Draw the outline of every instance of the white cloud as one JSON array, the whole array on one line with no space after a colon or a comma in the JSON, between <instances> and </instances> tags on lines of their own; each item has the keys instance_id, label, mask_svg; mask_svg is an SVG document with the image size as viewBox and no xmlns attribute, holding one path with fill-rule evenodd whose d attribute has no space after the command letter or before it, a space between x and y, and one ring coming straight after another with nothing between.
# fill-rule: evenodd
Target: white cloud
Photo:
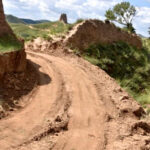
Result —
<instances>
[{"instance_id":1,"label":"white cloud","mask_svg":"<svg viewBox=\"0 0 150 150\"><path fill-rule=\"evenodd\" d=\"M100 17L98 16L103 16L105 10L107 9L118 2L122 1L120 0L40 0L12 0L3 0L6 10L12 9L12 6L16 6L21 13L24 9L30 11L28 12L26 12L28 15L26 16L29 16L29 13L30 12L33 11L37 11L38 14L39 12L39 18L42 17L47 17L50 19L55 17L62 12L68 13L70 20L74 20L74 21L78 18L88 18L92 17L97 18L103 18L105 17ZM34 17L33 15L32 19ZM23 10L20 9L22 8ZM32 15L31 13L30 15ZM25 11L24 13L25 14ZM55 16L52 16L53 15ZM36 17L35 18L36 20Z\"/></svg>"},{"instance_id":2,"label":"white cloud","mask_svg":"<svg viewBox=\"0 0 150 150\"><path fill-rule=\"evenodd\" d=\"M146 23L150 23L150 8L148 7L141 7L137 8L137 17L135 18L140 19L141 22Z\"/></svg>"}]
</instances>

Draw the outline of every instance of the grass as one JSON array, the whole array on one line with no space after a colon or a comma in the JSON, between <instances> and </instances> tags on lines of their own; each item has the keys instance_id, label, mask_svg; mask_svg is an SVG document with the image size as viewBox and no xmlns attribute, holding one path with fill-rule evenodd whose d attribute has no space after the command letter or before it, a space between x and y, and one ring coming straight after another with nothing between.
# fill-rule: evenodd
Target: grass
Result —
<instances>
[{"instance_id":1,"label":"grass","mask_svg":"<svg viewBox=\"0 0 150 150\"><path fill-rule=\"evenodd\" d=\"M57 21L58 22L53 22L43 23L32 25L18 24L10 23L10 25L14 32L19 38L23 38L26 42L27 41L34 39L38 37L43 37L43 38L47 37L45 38L51 37L51 35L59 36L64 34L70 30L71 28L72 30L73 25L69 24L65 24L61 22Z\"/></svg>"},{"instance_id":2,"label":"grass","mask_svg":"<svg viewBox=\"0 0 150 150\"><path fill-rule=\"evenodd\" d=\"M18 37L24 39L26 41L28 41L38 37L43 37L49 33L47 31L43 31L42 29L42 31L38 29L30 27L29 25L21 24L16 24L12 23L14 24L11 23L10 25L12 29L17 36Z\"/></svg>"},{"instance_id":3,"label":"grass","mask_svg":"<svg viewBox=\"0 0 150 150\"><path fill-rule=\"evenodd\" d=\"M70 24L65 24L61 22L57 21L55 22L44 23L32 25L34 28L41 30L47 30L52 34L66 33L69 29L71 26Z\"/></svg>"},{"instance_id":4,"label":"grass","mask_svg":"<svg viewBox=\"0 0 150 150\"><path fill-rule=\"evenodd\" d=\"M12 35L4 35L0 37L0 53L8 52L12 51L16 51L22 49L23 45L17 38Z\"/></svg>"},{"instance_id":5,"label":"grass","mask_svg":"<svg viewBox=\"0 0 150 150\"><path fill-rule=\"evenodd\" d=\"M80 52L80 55L93 64L98 66L107 72L111 77L115 78L120 85L132 96L139 102L144 106L148 104L150 104L150 75L150 52L148 48L137 49L136 47L129 45L126 43L120 41L112 44L104 44L92 45L88 47L90 48L83 50L85 51Z\"/></svg>"}]
</instances>

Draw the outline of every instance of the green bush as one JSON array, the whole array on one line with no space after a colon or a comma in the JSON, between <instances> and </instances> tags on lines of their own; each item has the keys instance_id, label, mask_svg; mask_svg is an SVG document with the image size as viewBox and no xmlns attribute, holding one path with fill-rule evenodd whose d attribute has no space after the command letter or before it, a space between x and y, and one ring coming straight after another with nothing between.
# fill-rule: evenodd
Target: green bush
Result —
<instances>
[{"instance_id":1,"label":"green bush","mask_svg":"<svg viewBox=\"0 0 150 150\"><path fill-rule=\"evenodd\" d=\"M122 87L126 88L128 92L130 92L133 96L139 94L143 94L150 86L150 59L150 55L149 51L145 48L141 49L138 49L135 47L123 42L115 42L117 43L109 44L104 44L92 45L87 49L84 50L82 54L85 58L94 64L98 66L107 72L110 76L114 78L119 82Z\"/></svg>"},{"instance_id":2,"label":"green bush","mask_svg":"<svg viewBox=\"0 0 150 150\"><path fill-rule=\"evenodd\" d=\"M9 35L7 34L6 36L6 34L0 37L0 53L12 51L16 51L22 49L23 45L23 43L22 43L13 35Z\"/></svg>"}]
</instances>

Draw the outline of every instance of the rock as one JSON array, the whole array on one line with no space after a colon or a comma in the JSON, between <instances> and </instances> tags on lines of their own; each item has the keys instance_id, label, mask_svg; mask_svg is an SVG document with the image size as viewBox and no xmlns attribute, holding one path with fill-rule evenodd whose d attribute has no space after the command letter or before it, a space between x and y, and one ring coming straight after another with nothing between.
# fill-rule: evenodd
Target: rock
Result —
<instances>
[{"instance_id":1,"label":"rock","mask_svg":"<svg viewBox=\"0 0 150 150\"><path fill-rule=\"evenodd\" d=\"M7 33L14 35L13 32L6 21L5 18L3 7L2 0L0 0L0 36L2 36L4 34L9 34Z\"/></svg>"},{"instance_id":2,"label":"rock","mask_svg":"<svg viewBox=\"0 0 150 150\"><path fill-rule=\"evenodd\" d=\"M68 23L67 19L67 15L65 14L61 14L59 21L61 21L66 24Z\"/></svg>"},{"instance_id":3,"label":"rock","mask_svg":"<svg viewBox=\"0 0 150 150\"><path fill-rule=\"evenodd\" d=\"M84 50L85 49L89 47L90 45L95 44L103 43L108 44L119 41L123 41L131 45L135 46L140 49L142 48L142 42L140 38L136 35L129 34L128 32L122 30L111 24L102 22L103 21L98 20L94 20L90 19L92 20L86 20L83 22L79 24L77 24L66 38L64 41L66 45L74 49Z\"/></svg>"},{"instance_id":4,"label":"rock","mask_svg":"<svg viewBox=\"0 0 150 150\"><path fill-rule=\"evenodd\" d=\"M2 54L0 54L0 78L2 78L5 73L16 72L23 72L26 68L26 54L24 49L22 49L22 50L10 52Z\"/></svg>"},{"instance_id":5,"label":"rock","mask_svg":"<svg viewBox=\"0 0 150 150\"><path fill-rule=\"evenodd\" d=\"M129 98L129 96L127 95L122 96L120 97L120 101L124 100L128 100Z\"/></svg>"}]
</instances>

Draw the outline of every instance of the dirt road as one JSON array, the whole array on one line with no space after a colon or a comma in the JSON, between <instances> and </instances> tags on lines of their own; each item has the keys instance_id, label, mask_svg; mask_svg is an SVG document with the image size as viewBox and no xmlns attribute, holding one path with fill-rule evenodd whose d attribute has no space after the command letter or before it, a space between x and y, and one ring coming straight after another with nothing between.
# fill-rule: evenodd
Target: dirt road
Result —
<instances>
[{"instance_id":1,"label":"dirt road","mask_svg":"<svg viewBox=\"0 0 150 150\"><path fill-rule=\"evenodd\" d=\"M34 92L34 94L23 97L29 101L27 106L22 110L16 112L10 117L0 121L0 150L106 150L131 150L150 149L150 139L149 137L150 129L149 125L140 119L144 110L118 86L116 82L103 71L80 58L72 57L65 57L61 58L39 53L28 52L28 59L31 60L35 68L40 69L41 72L39 81L40 85Z\"/></svg>"}]
</instances>

